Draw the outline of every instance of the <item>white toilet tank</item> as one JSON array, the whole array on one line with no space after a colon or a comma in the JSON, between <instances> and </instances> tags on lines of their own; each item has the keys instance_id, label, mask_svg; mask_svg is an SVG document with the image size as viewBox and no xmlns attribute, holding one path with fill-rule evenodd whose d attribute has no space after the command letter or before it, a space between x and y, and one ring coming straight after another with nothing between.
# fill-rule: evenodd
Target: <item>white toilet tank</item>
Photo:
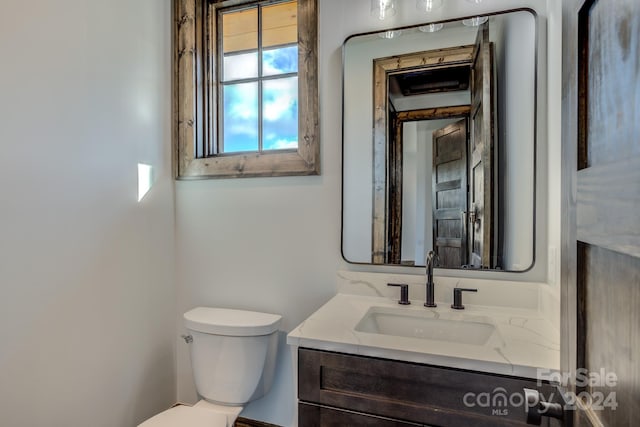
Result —
<instances>
[{"instance_id":1,"label":"white toilet tank","mask_svg":"<svg viewBox=\"0 0 640 427\"><path fill-rule=\"evenodd\" d=\"M198 307L184 314L185 325L193 339L190 345L190 350L193 374L198 394L208 401L222 405L239 406L261 397L269 391L273 381L278 345L277 331L282 317L278 315L240 310L202 307Z\"/></svg>"}]
</instances>

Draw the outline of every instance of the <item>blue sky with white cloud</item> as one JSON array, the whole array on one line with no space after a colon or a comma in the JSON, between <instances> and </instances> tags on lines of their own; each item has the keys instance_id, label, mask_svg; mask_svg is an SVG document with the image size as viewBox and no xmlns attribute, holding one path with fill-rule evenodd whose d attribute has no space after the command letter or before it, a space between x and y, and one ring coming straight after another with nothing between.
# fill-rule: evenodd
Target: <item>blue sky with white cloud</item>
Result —
<instances>
[{"instance_id":1,"label":"blue sky with white cloud","mask_svg":"<svg viewBox=\"0 0 640 427\"><path fill-rule=\"evenodd\" d=\"M297 148L298 132L298 77L287 77L270 79L263 81L262 95L263 103L262 117L263 121L263 150ZM248 83L228 84L224 86L224 152L258 151L258 81ZM296 72L298 62L297 45L283 48L266 50L263 53L263 76L273 76L286 73ZM257 54L251 53L225 58L224 79L228 80L242 78L251 78L257 76Z\"/></svg>"}]
</instances>

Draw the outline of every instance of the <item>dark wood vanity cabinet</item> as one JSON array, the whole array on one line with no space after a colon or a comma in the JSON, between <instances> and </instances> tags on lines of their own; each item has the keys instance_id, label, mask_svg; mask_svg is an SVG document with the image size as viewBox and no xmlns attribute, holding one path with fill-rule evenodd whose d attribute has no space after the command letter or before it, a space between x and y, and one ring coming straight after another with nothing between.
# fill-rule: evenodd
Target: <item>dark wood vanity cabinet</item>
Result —
<instances>
[{"instance_id":1,"label":"dark wood vanity cabinet","mask_svg":"<svg viewBox=\"0 0 640 427\"><path fill-rule=\"evenodd\" d=\"M367 414L360 413L320 406L315 404L299 403L299 427L365 427L421 427L422 424L404 422L399 420L374 416Z\"/></svg>"},{"instance_id":2,"label":"dark wood vanity cabinet","mask_svg":"<svg viewBox=\"0 0 640 427\"><path fill-rule=\"evenodd\" d=\"M298 373L299 427L332 427L355 426L388 427L423 426L471 426L475 427L526 426L526 417L523 388L537 389L546 397L555 391L551 385L538 385L534 380L404 362L300 348L298 352ZM558 426L543 418L542 426Z\"/></svg>"}]
</instances>

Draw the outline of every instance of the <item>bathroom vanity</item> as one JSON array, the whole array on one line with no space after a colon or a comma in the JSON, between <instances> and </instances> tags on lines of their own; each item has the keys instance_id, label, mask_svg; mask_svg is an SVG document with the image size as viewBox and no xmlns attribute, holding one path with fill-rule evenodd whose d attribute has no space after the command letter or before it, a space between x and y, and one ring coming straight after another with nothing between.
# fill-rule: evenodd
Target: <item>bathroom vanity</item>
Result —
<instances>
[{"instance_id":1,"label":"bathroom vanity","mask_svg":"<svg viewBox=\"0 0 640 427\"><path fill-rule=\"evenodd\" d=\"M465 295L465 310L451 309L453 289L459 281L445 278L438 278L435 308L423 307L425 286L416 282L421 276L371 278L377 274L341 272L339 293L289 334L288 341L294 351L297 364L299 426L334 426L349 425L382 426L525 426L527 419L525 389L537 390L544 400L554 400L556 393L555 386L546 380L559 369L559 339L557 327L544 311L546 304L545 287L534 284L474 281L480 288L479 294ZM398 305L398 289L386 287L385 280L409 282L410 305ZM518 292L525 305L515 306L513 286L520 286ZM560 425L543 417L541 425Z\"/></svg>"},{"instance_id":2,"label":"bathroom vanity","mask_svg":"<svg viewBox=\"0 0 640 427\"><path fill-rule=\"evenodd\" d=\"M441 426L484 426L491 427L524 425L526 417L523 399L523 389L538 389L544 396L551 396L554 388L546 384L538 386L535 380L391 360L300 348L298 352L298 366L299 426L347 425L394 426L434 425Z\"/></svg>"},{"instance_id":3,"label":"bathroom vanity","mask_svg":"<svg viewBox=\"0 0 640 427\"><path fill-rule=\"evenodd\" d=\"M425 285L425 276L379 273L338 272L338 294L287 335L296 365L299 425L303 427L347 426L488 426L561 425L555 420L540 416L540 401L553 402L560 396L549 380L560 370L559 289L546 283L533 283L557 273L556 255L544 251L560 243L548 238L545 203L546 169L539 168L545 155L545 118L546 70L544 66L545 46L539 42L545 30L545 18L532 9L522 8L488 14L479 26L467 19L455 20L456 10L436 30L429 26L405 27L401 37L383 37L375 32L352 35L343 43L343 128L342 257L351 264L427 267L427 277L433 274L433 252L438 260L435 287Z\"/></svg>"}]
</instances>

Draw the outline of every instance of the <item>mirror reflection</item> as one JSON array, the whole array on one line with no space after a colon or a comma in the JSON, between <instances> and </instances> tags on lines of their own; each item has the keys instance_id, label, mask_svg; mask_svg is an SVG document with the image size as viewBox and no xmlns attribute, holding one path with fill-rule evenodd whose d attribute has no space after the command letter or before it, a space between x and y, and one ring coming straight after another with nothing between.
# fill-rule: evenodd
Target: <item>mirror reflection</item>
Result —
<instances>
[{"instance_id":1,"label":"mirror reflection","mask_svg":"<svg viewBox=\"0 0 640 427\"><path fill-rule=\"evenodd\" d=\"M486 23L473 21L476 25L462 25L462 21L446 22L438 32L428 32L429 26L404 29L399 37L383 38L375 33L350 37L344 46L343 173L343 255L348 262L423 266L427 252L433 249L438 255L440 267L524 271L532 265L534 245L536 39L535 15L527 9L490 16Z\"/></svg>"}]
</instances>

